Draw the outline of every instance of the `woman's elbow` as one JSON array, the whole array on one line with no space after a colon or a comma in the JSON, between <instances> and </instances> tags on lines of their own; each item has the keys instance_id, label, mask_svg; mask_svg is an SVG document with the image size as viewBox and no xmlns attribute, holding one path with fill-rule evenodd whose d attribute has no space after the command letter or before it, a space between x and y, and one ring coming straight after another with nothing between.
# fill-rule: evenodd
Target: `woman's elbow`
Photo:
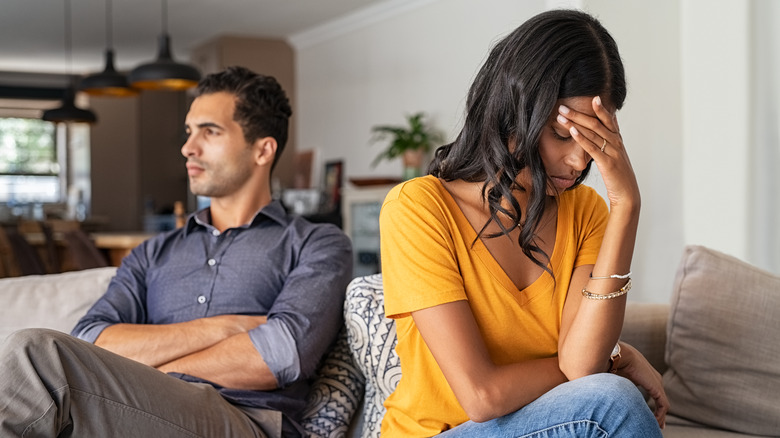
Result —
<instances>
[{"instance_id":1,"label":"woman's elbow","mask_svg":"<svg viewBox=\"0 0 780 438\"><path fill-rule=\"evenodd\" d=\"M559 366L560 370L569 381L606 371L606 366L601 367L595 362L591 363L584 360L568 360L563 357L559 357Z\"/></svg>"},{"instance_id":2,"label":"woman's elbow","mask_svg":"<svg viewBox=\"0 0 780 438\"><path fill-rule=\"evenodd\" d=\"M480 423L488 421L503 415L499 399L500 397L497 392L483 386L473 388L468 395L459 398L461 406L470 420L476 423Z\"/></svg>"},{"instance_id":3,"label":"woman's elbow","mask_svg":"<svg viewBox=\"0 0 780 438\"><path fill-rule=\"evenodd\" d=\"M491 420L497 418L497 416L493 415L486 411L484 412L477 412L471 413L467 412L469 419L475 423L483 423Z\"/></svg>"}]
</instances>

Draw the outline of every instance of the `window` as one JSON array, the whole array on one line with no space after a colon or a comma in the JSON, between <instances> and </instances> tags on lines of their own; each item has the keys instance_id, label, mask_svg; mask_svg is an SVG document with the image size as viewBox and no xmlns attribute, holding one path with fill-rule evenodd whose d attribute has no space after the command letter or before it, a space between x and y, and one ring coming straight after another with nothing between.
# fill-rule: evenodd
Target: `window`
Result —
<instances>
[{"instance_id":1,"label":"window","mask_svg":"<svg viewBox=\"0 0 780 438\"><path fill-rule=\"evenodd\" d=\"M12 222L20 218L40 219L44 217L76 217L80 210L89 211L91 186L90 179L90 126L82 123L63 123L55 124L41 120L43 111L61 104L59 100L0 98L0 222Z\"/></svg>"},{"instance_id":2,"label":"window","mask_svg":"<svg viewBox=\"0 0 780 438\"><path fill-rule=\"evenodd\" d=\"M62 167L58 161L56 134L55 124L38 119L19 117L0 118L0 202L12 203L54 203L62 200L60 171Z\"/></svg>"}]
</instances>

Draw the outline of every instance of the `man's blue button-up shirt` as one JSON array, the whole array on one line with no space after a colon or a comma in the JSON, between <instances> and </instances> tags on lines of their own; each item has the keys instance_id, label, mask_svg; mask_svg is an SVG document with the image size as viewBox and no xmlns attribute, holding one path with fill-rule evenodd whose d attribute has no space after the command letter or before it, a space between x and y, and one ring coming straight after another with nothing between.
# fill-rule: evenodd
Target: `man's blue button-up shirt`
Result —
<instances>
[{"instance_id":1,"label":"man's blue button-up shirt","mask_svg":"<svg viewBox=\"0 0 780 438\"><path fill-rule=\"evenodd\" d=\"M276 378L280 388L273 391L252 391L218 388L224 397L235 404L281 411L294 421L299 419L308 390L307 379L313 375L320 360L336 336L342 324L342 311L346 287L352 275L352 258L350 241L336 226L310 223L299 217L288 215L276 200L259 211L248 225L220 232L210 224L209 208L192 215L184 227L152 238L135 249L124 260L104 295L75 326L73 335L93 343L105 327L119 323L146 324L166 324L225 314L267 315L267 322L249 331L250 338ZM191 376L179 375L183 380L201 381Z\"/></svg>"}]
</instances>

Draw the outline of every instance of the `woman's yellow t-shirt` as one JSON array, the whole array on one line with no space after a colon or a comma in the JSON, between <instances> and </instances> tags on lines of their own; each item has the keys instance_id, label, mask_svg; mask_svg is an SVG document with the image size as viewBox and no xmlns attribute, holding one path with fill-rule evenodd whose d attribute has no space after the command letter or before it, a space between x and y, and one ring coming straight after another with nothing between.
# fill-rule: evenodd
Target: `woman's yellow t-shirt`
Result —
<instances>
[{"instance_id":1,"label":"woman's yellow t-shirt","mask_svg":"<svg viewBox=\"0 0 780 438\"><path fill-rule=\"evenodd\" d=\"M385 402L387 412L382 422L382 437L430 437L469 420L453 393L410 316L411 312L449 302L468 300L492 359L496 365L556 356L563 307L574 267L595 263L607 221L608 211L604 200L591 188L582 185L559 196L556 239L549 266L557 280L545 273L524 290L519 291L481 241L457 204L438 179L431 175L407 181L396 187L387 195L380 214L381 253L386 315L395 319L398 339L396 350L401 360L402 376L396 389Z\"/></svg>"}]
</instances>

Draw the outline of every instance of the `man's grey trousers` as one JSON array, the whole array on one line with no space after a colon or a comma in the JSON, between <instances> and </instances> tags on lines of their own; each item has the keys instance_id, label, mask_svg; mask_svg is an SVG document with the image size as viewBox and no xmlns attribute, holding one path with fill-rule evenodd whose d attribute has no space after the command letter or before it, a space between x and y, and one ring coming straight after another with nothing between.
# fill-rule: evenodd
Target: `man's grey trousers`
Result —
<instances>
[{"instance_id":1,"label":"man's grey trousers","mask_svg":"<svg viewBox=\"0 0 780 438\"><path fill-rule=\"evenodd\" d=\"M127 359L63 333L44 329L26 329L10 335L0 348L0 437L252 437L281 436L282 417L280 412L234 406L228 402L210 385L184 382L143 364Z\"/></svg>"}]
</instances>

